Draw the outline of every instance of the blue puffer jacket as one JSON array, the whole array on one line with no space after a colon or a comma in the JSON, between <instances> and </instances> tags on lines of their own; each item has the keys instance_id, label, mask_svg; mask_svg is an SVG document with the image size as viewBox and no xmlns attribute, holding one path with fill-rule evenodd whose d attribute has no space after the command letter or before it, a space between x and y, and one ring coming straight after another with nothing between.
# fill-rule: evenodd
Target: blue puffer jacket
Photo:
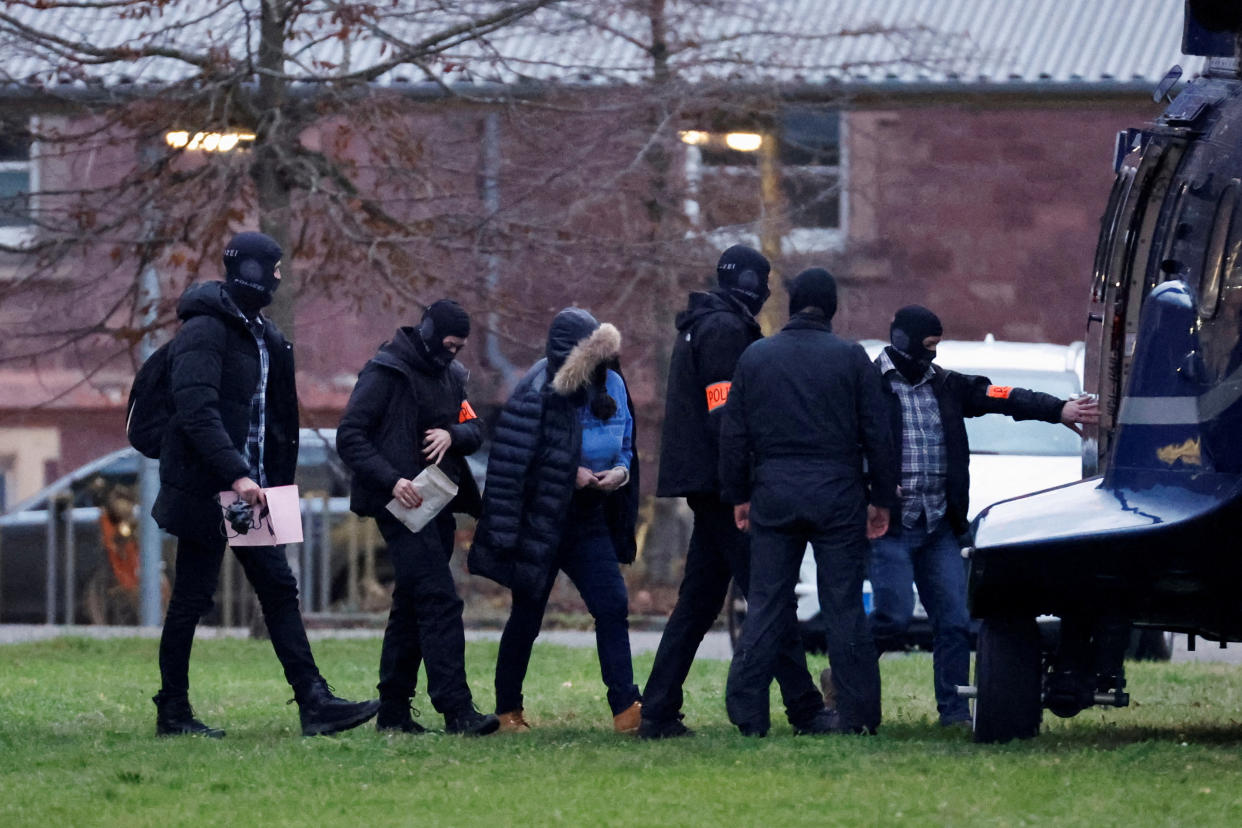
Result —
<instances>
[{"instance_id":1,"label":"blue puffer jacket","mask_svg":"<svg viewBox=\"0 0 1242 828\"><path fill-rule=\"evenodd\" d=\"M520 593L535 594L541 588L555 562L573 493L581 449L581 423L577 412L600 365L607 364L614 369L621 337L611 325L600 325L588 312L573 308L560 312L551 326L545 358L536 363L518 384L503 409L494 430L483 498L483 512L468 559L470 573L487 577ZM622 563L633 562L636 552L635 531L639 491L638 456L632 458L629 483L604 498L605 517L617 556Z\"/></svg>"}]
</instances>

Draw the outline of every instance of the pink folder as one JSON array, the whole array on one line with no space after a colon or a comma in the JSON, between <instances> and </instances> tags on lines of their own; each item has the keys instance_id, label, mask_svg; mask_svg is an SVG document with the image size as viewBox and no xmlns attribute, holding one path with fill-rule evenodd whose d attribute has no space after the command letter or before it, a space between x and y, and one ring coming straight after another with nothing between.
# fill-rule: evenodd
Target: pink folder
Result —
<instances>
[{"instance_id":1,"label":"pink folder","mask_svg":"<svg viewBox=\"0 0 1242 828\"><path fill-rule=\"evenodd\" d=\"M224 510L238 498L234 491L221 492L219 496L222 510L222 523L230 546L271 546L304 541L298 487L294 484L263 489L267 502L267 514L262 514L262 507L256 508L252 516L252 527L244 534L237 534L224 518Z\"/></svg>"}]
</instances>

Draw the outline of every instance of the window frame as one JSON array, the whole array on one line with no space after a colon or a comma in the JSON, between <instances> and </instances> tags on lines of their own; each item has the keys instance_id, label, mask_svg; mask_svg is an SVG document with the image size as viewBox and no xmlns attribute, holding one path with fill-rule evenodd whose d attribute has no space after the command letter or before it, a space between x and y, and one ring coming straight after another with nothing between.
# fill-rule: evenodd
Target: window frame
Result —
<instances>
[{"instance_id":1,"label":"window frame","mask_svg":"<svg viewBox=\"0 0 1242 828\"><path fill-rule=\"evenodd\" d=\"M847 111L841 107L828 110L837 116L838 156L836 165L787 165L775 160L785 220L782 224L781 255L833 252L843 249L849 232L849 152ZM717 246L744 243L760 247L760 225L762 221L762 162L757 157L754 165L706 164L700 146L692 143L683 143L683 163L687 189L684 210L692 228L687 235L703 234ZM724 175L753 176L757 215L750 222L713 228L704 227L702 206L699 199L706 170L716 170ZM805 171L812 175L836 178L838 222L836 227L792 226L792 211L785 195L786 176L791 171ZM780 140L781 132L778 128L761 131L765 141ZM728 133L723 130L702 130L716 139Z\"/></svg>"},{"instance_id":2,"label":"window frame","mask_svg":"<svg viewBox=\"0 0 1242 828\"><path fill-rule=\"evenodd\" d=\"M37 222L35 218L38 211L41 185L40 166L40 146L37 137L39 126L39 116L27 116L27 123L31 139L26 160L0 160L0 171L26 171L28 179L28 221L24 224L0 226L0 245L15 247L21 247L32 243L35 239Z\"/></svg>"}]
</instances>

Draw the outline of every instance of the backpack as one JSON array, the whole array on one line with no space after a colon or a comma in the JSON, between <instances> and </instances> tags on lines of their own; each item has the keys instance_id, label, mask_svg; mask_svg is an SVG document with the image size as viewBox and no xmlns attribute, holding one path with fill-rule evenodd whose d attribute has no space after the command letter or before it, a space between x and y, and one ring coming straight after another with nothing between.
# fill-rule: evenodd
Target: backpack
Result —
<instances>
[{"instance_id":1,"label":"backpack","mask_svg":"<svg viewBox=\"0 0 1242 828\"><path fill-rule=\"evenodd\" d=\"M139 368L132 383L127 404L126 432L130 444L147 458L158 459L160 454L162 439L175 413L170 382L171 366L171 340L158 348Z\"/></svg>"}]
</instances>

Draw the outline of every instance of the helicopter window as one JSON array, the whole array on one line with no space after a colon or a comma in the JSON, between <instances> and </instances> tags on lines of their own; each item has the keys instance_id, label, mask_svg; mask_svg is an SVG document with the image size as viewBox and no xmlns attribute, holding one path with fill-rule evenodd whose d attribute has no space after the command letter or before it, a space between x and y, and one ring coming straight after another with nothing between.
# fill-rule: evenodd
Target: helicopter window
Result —
<instances>
[{"instance_id":1,"label":"helicopter window","mask_svg":"<svg viewBox=\"0 0 1242 828\"><path fill-rule=\"evenodd\" d=\"M1185 236L1187 229L1183 212L1187 202L1186 196L1189 189L1188 183L1183 182L1178 189L1168 223L1165 228L1163 244L1159 259L1159 266L1152 275L1152 283L1149 288L1153 288L1159 283L1173 279L1185 278L1187 271L1187 264L1174 256L1174 247L1176 242Z\"/></svg>"},{"instance_id":2,"label":"helicopter window","mask_svg":"<svg viewBox=\"0 0 1242 828\"><path fill-rule=\"evenodd\" d=\"M1222 194L1218 202L1213 225L1209 240L1199 296L1199 315L1206 319L1211 319L1216 315L1219 305L1222 282L1226 268L1226 256L1233 220L1237 205L1239 188L1242 188L1242 181L1234 179ZM1236 254L1230 257L1232 264L1236 265Z\"/></svg>"},{"instance_id":3,"label":"helicopter window","mask_svg":"<svg viewBox=\"0 0 1242 828\"><path fill-rule=\"evenodd\" d=\"M1093 301L1099 302L1103 301L1107 282L1109 254L1114 243L1118 224L1118 207L1133 179L1133 168L1125 168L1115 179L1105 212L1101 220L1101 228L1097 245L1093 271L1092 296Z\"/></svg>"}]
</instances>

